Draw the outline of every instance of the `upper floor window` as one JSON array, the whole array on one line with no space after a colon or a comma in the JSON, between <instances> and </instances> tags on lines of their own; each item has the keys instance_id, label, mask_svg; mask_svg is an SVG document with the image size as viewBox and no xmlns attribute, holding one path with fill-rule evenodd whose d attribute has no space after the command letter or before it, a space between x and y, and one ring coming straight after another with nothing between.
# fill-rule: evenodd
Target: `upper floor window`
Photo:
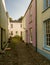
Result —
<instances>
[{"instance_id":1,"label":"upper floor window","mask_svg":"<svg viewBox=\"0 0 50 65\"><path fill-rule=\"evenodd\" d=\"M50 0L43 0L44 2L44 9L48 9L46 8L50 7Z\"/></svg>"},{"instance_id":2,"label":"upper floor window","mask_svg":"<svg viewBox=\"0 0 50 65\"><path fill-rule=\"evenodd\" d=\"M29 10L30 22L32 22L32 6L31 4Z\"/></svg>"},{"instance_id":3,"label":"upper floor window","mask_svg":"<svg viewBox=\"0 0 50 65\"><path fill-rule=\"evenodd\" d=\"M13 24L11 24L11 28L13 28Z\"/></svg>"}]
</instances>

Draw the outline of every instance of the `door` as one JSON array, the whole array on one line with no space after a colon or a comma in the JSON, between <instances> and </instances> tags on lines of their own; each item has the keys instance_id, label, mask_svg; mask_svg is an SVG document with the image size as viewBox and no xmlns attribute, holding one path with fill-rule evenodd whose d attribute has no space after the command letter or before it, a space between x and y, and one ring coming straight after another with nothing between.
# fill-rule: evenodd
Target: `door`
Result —
<instances>
[{"instance_id":1,"label":"door","mask_svg":"<svg viewBox=\"0 0 50 65\"><path fill-rule=\"evenodd\" d=\"M5 46L6 40L6 32L2 27L1 30L1 49L3 50Z\"/></svg>"}]
</instances>

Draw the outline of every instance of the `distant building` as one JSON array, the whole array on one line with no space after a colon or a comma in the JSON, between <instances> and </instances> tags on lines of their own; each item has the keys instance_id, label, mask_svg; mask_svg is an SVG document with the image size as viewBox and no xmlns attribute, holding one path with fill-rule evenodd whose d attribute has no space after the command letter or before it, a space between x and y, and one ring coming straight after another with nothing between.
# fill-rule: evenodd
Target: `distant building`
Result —
<instances>
[{"instance_id":1,"label":"distant building","mask_svg":"<svg viewBox=\"0 0 50 65\"><path fill-rule=\"evenodd\" d=\"M18 20L14 20L10 19L9 26L9 36L13 37L17 35L22 36L22 19L24 17L19 18Z\"/></svg>"},{"instance_id":2,"label":"distant building","mask_svg":"<svg viewBox=\"0 0 50 65\"><path fill-rule=\"evenodd\" d=\"M4 0L0 0L0 52L2 52L5 48L7 46L8 36L8 18L6 13L6 9L5 5Z\"/></svg>"},{"instance_id":3,"label":"distant building","mask_svg":"<svg viewBox=\"0 0 50 65\"><path fill-rule=\"evenodd\" d=\"M49 59L50 59L50 0L37 0L37 51L41 53L43 55Z\"/></svg>"}]
</instances>

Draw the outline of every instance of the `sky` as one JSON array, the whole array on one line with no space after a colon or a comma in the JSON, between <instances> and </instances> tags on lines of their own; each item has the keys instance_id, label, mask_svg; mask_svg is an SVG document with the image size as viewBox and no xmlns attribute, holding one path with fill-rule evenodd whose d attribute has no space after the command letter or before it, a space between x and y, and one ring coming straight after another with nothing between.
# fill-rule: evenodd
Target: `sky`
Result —
<instances>
[{"instance_id":1,"label":"sky","mask_svg":"<svg viewBox=\"0 0 50 65\"><path fill-rule=\"evenodd\" d=\"M24 15L31 1L32 0L5 0L6 8L9 14L9 16L13 18L13 19L17 19Z\"/></svg>"}]
</instances>

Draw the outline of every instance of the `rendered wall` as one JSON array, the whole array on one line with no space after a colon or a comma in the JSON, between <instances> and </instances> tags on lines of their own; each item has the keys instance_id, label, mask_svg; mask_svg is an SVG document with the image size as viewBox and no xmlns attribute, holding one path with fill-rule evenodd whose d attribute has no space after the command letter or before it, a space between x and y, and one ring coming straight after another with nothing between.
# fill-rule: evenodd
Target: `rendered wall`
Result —
<instances>
[{"instance_id":1,"label":"rendered wall","mask_svg":"<svg viewBox=\"0 0 50 65\"><path fill-rule=\"evenodd\" d=\"M1 1L0 6L1 4L0 9L1 7L0 13L1 11L0 16L1 16L0 19L0 24L1 22L0 27L5 30L5 36L7 36L2 38L6 39L5 44L3 44L3 46L7 45L8 37L8 19L6 15L6 12L3 1L1 0L0 1Z\"/></svg>"},{"instance_id":2,"label":"rendered wall","mask_svg":"<svg viewBox=\"0 0 50 65\"><path fill-rule=\"evenodd\" d=\"M25 43L26 41L26 30L25 32L26 27L26 24L25 15L22 20L22 38Z\"/></svg>"},{"instance_id":3,"label":"rendered wall","mask_svg":"<svg viewBox=\"0 0 50 65\"><path fill-rule=\"evenodd\" d=\"M13 31L13 33L12 37L16 35L16 30L18 32L17 35L21 36L21 30L22 32L21 23L15 22L10 22L10 29L9 27L10 37L11 35L11 31ZM13 28L11 28L11 24L13 24Z\"/></svg>"},{"instance_id":4,"label":"rendered wall","mask_svg":"<svg viewBox=\"0 0 50 65\"><path fill-rule=\"evenodd\" d=\"M28 9L25 16L26 16L26 31L28 31L28 33L26 35L26 42L29 43L30 43L30 33L29 29L32 28L32 44L35 48L36 46L36 5L35 0L33 0L31 4L30 3L31 9L31 11L29 7ZM32 19L31 17L32 21L33 22L30 22L30 11L32 14Z\"/></svg>"},{"instance_id":5,"label":"rendered wall","mask_svg":"<svg viewBox=\"0 0 50 65\"><path fill-rule=\"evenodd\" d=\"M44 13L43 10L44 12L43 7L43 0L37 0L37 46L38 52L39 52L45 56L49 58L50 54L49 56L50 52L44 49L44 21L48 19L49 17L50 19L50 15L49 12L50 14L50 9L48 8ZM40 6L39 7L39 5L40 5Z\"/></svg>"}]
</instances>

